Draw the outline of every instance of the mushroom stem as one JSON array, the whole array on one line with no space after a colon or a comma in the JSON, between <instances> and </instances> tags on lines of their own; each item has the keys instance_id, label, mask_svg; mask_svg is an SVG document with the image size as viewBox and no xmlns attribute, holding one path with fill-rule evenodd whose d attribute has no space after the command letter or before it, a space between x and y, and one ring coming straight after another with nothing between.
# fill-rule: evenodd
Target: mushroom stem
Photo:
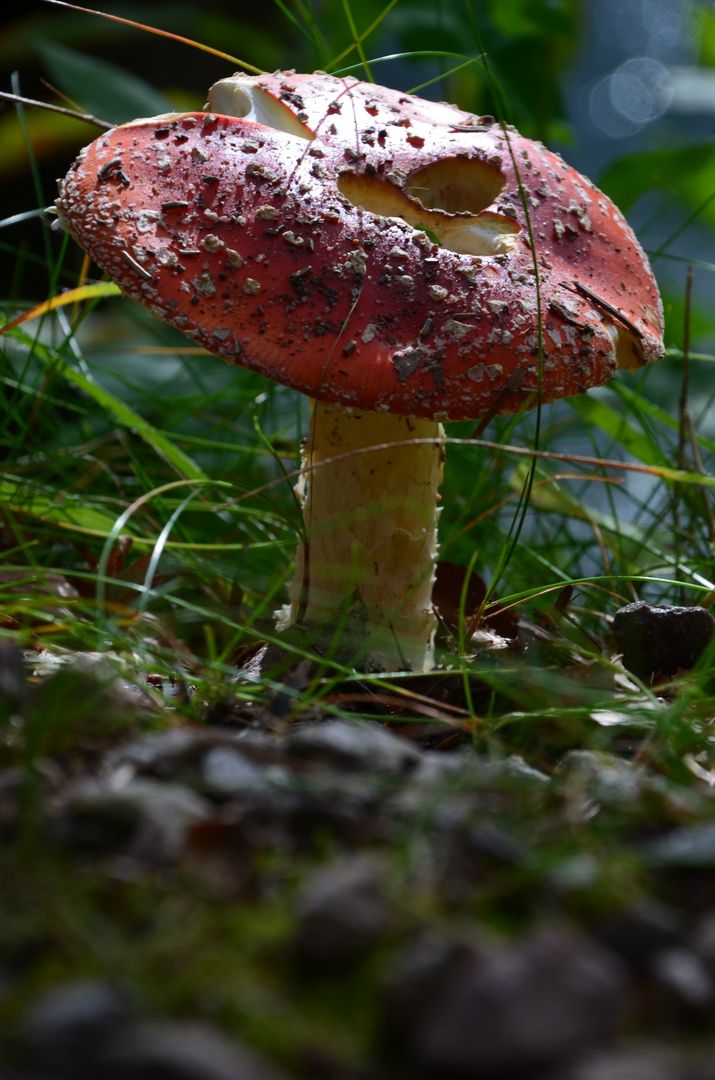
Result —
<instances>
[{"instance_id":1,"label":"mushroom stem","mask_svg":"<svg viewBox=\"0 0 715 1080\"><path fill-rule=\"evenodd\" d=\"M307 543L299 545L294 578L290 587L290 622L334 628L347 632L352 661L369 670L425 670L431 666L433 640L436 624L431 598L437 549L438 489L442 477L444 453L442 425L436 421L352 410L335 404L315 403L309 434L303 445L302 474L296 490L302 501ZM390 444L374 451L349 453L384 444ZM415 439L430 439L429 443L413 444Z\"/></svg>"}]
</instances>

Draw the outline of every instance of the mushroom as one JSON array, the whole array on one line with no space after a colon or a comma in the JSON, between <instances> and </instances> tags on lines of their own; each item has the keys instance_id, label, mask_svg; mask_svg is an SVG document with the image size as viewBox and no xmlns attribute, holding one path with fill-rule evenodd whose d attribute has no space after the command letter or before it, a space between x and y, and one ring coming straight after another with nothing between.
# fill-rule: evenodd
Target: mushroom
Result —
<instances>
[{"instance_id":1,"label":"mushroom","mask_svg":"<svg viewBox=\"0 0 715 1080\"><path fill-rule=\"evenodd\" d=\"M437 501L443 461L442 423L522 410L554 399L580 393L662 356L662 307L652 271L630 227L611 201L555 154L488 118L355 80L280 72L223 79L211 89L207 113L175 114L135 121L104 134L82 152L62 184L57 206L62 223L125 292L212 352L308 394L315 402L300 482L308 543L300 546L284 623L343 625L357 636L351 647L363 668L421 670L431 665L435 619L430 602L437 546Z\"/></svg>"}]
</instances>

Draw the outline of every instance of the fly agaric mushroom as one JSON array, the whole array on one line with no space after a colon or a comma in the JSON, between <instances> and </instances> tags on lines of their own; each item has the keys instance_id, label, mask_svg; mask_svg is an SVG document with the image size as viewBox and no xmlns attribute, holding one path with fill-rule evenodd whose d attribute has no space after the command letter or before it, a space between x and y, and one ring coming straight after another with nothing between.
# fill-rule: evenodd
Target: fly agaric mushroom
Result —
<instances>
[{"instance_id":1,"label":"fly agaric mushroom","mask_svg":"<svg viewBox=\"0 0 715 1080\"><path fill-rule=\"evenodd\" d=\"M211 89L207 112L137 120L104 134L82 152L63 182L57 206L61 222L125 292L212 352L305 393L315 400L310 432L304 444L302 489L308 544L299 548L288 621L332 623L348 604L362 630L362 666L420 670L430 665L435 620L430 601L436 552L437 491L442 471L442 422L522 410L542 402L577 394L663 356L661 302L647 259L619 210L593 185L546 148L487 118L366 83L327 76L281 73L224 79ZM539 379L539 317L544 331ZM541 309L534 286L538 267Z\"/></svg>"}]
</instances>

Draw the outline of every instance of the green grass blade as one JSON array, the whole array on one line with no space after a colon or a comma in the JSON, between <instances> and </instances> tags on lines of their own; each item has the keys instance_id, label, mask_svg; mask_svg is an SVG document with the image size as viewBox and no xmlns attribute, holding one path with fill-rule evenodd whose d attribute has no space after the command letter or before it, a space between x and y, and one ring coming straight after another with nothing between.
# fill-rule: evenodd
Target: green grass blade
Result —
<instances>
[{"instance_id":1,"label":"green grass blade","mask_svg":"<svg viewBox=\"0 0 715 1080\"><path fill-rule=\"evenodd\" d=\"M134 430L182 475L189 479L208 480L202 469L165 434L157 429L128 405L87 376L76 370L63 360L58 353L18 331L13 331L12 336L18 340L43 363L87 394L101 409L105 410L123 425Z\"/></svg>"},{"instance_id":2,"label":"green grass blade","mask_svg":"<svg viewBox=\"0 0 715 1080\"><path fill-rule=\"evenodd\" d=\"M103 538L110 534L115 524L116 516L105 513L81 498L70 494L63 495L54 490L47 490L33 484L26 479L15 479L5 476L0 482L0 503L15 513L21 514L50 523L62 529ZM132 529L124 529L128 534L133 535Z\"/></svg>"},{"instance_id":3,"label":"green grass blade","mask_svg":"<svg viewBox=\"0 0 715 1080\"><path fill-rule=\"evenodd\" d=\"M589 394L568 399L570 406L586 424L598 427L618 445L644 463L651 465L667 465L668 461L661 447L652 439L629 424L625 417L605 402Z\"/></svg>"}]
</instances>

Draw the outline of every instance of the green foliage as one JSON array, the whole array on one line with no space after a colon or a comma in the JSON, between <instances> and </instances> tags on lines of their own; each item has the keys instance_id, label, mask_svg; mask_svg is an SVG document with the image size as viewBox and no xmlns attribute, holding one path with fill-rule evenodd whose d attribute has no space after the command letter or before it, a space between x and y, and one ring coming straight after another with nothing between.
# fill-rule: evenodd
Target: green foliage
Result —
<instances>
[{"instance_id":1,"label":"green foliage","mask_svg":"<svg viewBox=\"0 0 715 1080\"><path fill-rule=\"evenodd\" d=\"M715 67L715 13L711 5L704 3L697 3L693 5L692 16L694 33L699 46L698 62L701 67Z\"/></svg>"},{"instance_id":2,"label":"green foliage","mask_svg":"<svg viewBox=\"0 0 715 1080\"><path fill-rule=\"evenodd\" d=\"M148 82L105 60L99 60L50 41L38 41L35 48L45 64L53 83L85 111L113 124L123 123L143 115L150 116L172 111L172 103Z\"/></svg>"},{"instance_id":3,"label":"green foliage","mask_svg":"<svg viewBox=\"0 0 715 1080\"><path fill-rule=\"evenodd\" d=\"M715 154L711 145L681 146L626 156L609 168L599 179L599 187L627 212L644 193L658 192L669 204L680 204L691 211L688 220L698 220L711 226L715 225Z\"/></svg>"}]
</instances>

